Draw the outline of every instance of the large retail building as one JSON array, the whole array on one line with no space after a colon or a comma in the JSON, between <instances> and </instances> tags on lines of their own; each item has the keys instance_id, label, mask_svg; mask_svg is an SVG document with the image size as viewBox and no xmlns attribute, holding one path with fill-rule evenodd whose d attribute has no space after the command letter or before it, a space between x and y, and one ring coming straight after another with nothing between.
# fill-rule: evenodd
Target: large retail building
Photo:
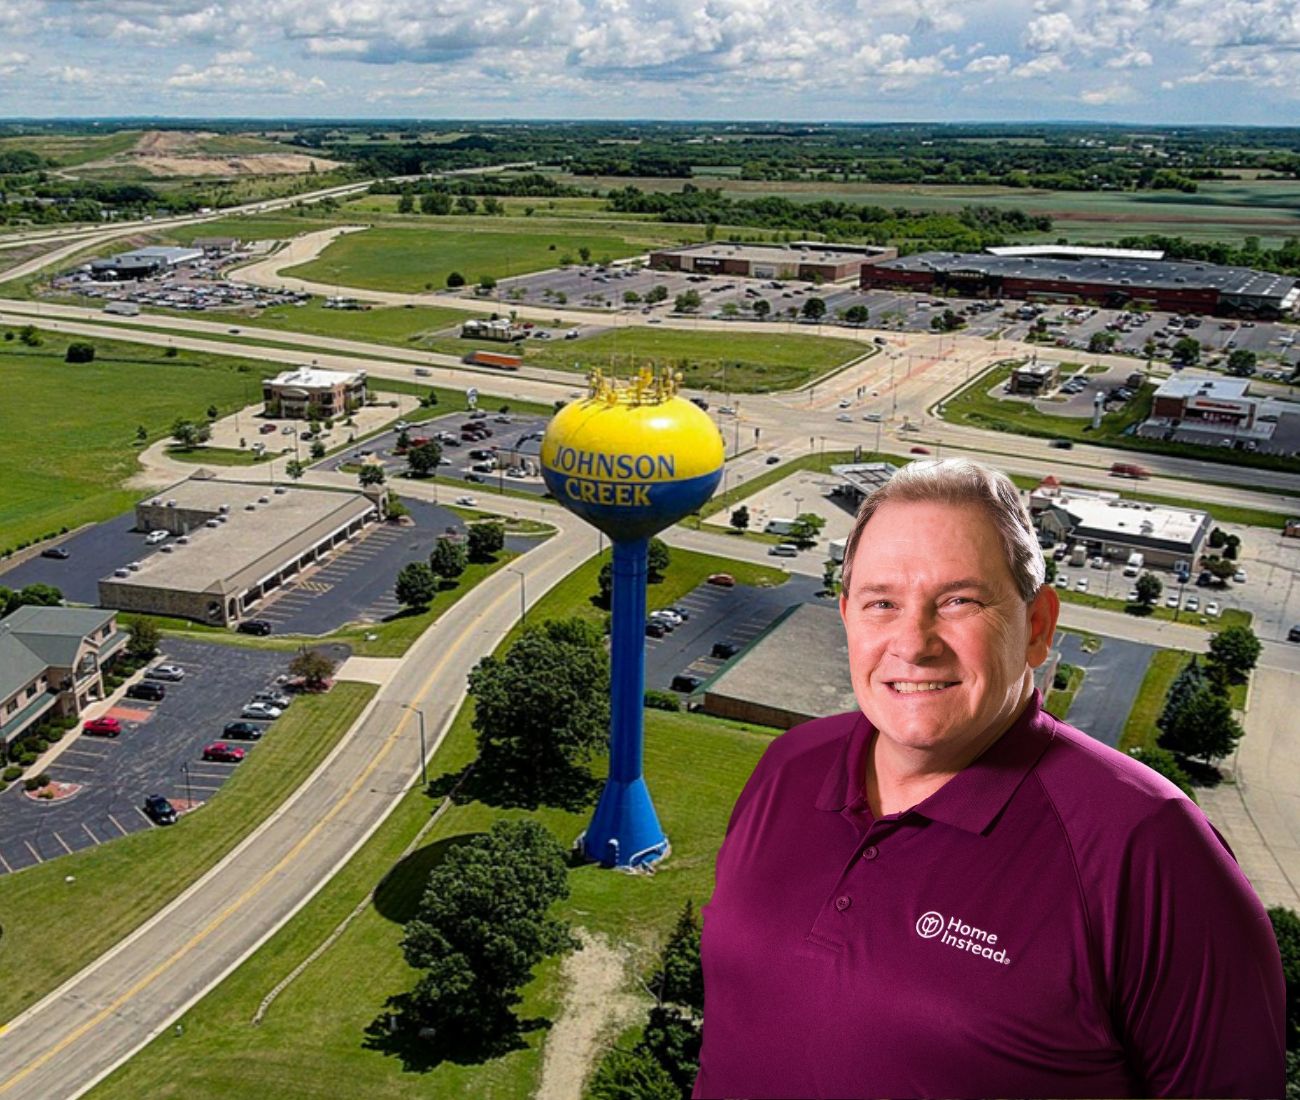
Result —
<instances>
[{"instance_id":1,"label":"large retail building","mask_svg":"<svg viewBox=\"0 0 1300 1100\"><path fill-rule=\"evenodd\" d=\"M865 266L898 256L895 249L864 245L826 244L815 242L794 242L786 246L714 242L651 252L649 262L651 268L701 274L769 279L798 279L812 281L835 282L858 277Z\"/></svg>"}]
</instances>

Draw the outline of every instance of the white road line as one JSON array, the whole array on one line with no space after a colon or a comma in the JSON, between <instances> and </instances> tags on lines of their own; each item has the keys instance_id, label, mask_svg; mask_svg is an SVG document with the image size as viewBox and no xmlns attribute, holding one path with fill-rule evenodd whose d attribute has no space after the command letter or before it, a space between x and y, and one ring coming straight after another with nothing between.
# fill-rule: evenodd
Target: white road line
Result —
<instances>
[{"instance_id":1,"label":"white road line","mask_svg":"<svg viewBox=\"0 0 1300 1100\"><path fill-rule=\"evenodd\" d=\"M0 854L0 866L3 866L6 873L12 873L13 869L9 863L4 859L3 854Z\"/></svg>"},{"instance_id":2,"label":"white road line","mask_svg":"<svg viewBox=\"0 0 1300 1100\"><path fill-rule=\"evenodd\" d=\"M83 830L90 838L97 847L101 842L95 835L87 823L83 821L81 824Z\"/></svg>"},{"instance_id":3,"label":"white road line","mask_svg":"<svg viewBox=\"0 0 1300 1100\"><path fill-rule=\"evenodd\" d=\"M24 840L23 843L33 857L39 863L43 863L44 861L40 855L29 841Z\"/></svg>"},{"instance_id":4,"label":"white road line","mask_svg":"<svg viewBox=\"0 0 1300 1100\"><path fill-rule=\"evenodd\" d=\"M71 854L73 850L61 836L58 832L55 832L51 835L64 847L66 854Z\"/></svg>"},{"instance_id":5,"label":"white road line","mask_svg":"<svg viewBox=\"0 0 1300 1100\"><path fill-rule=\"evenodd\" d=\"M94 774L98 769L85 765L71 764L60 758L54 766L57 770L62 771L86 772Z\"/></svg>"},{"instance_id":6,"label":"white road line","mask_svg":"<svg viewBox=\"0 0 1300 1100\"><path fill-rule=\"evenodd\" d=\"M109 821L119 830L122 835L128 835L128 830L125 829L112 813L108 813L107 816Z\"/></svg>"}]
</instances>

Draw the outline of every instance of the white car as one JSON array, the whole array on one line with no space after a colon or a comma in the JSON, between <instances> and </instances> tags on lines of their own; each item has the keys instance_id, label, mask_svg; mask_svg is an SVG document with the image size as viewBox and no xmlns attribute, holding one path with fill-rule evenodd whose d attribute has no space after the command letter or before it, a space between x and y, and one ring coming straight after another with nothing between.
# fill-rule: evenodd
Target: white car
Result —
<instances>
[{"instance_id":1,"label":"white car","mask_svg":"<svg viewBox=\"0 0 1300 1100\"><path fill-rule=\"evenodd\" d=\"M1067 588L1069 584L1068 574L1058 573L1054 583L1056 588Z\"/></svg>"},{"instance_id":2,"label":"white car","mask_svg":"<svg viewBox=\"0 0 1300 1100\"><path fill-rule=\"evenodd\" d=\"M149 545L155 545L164 541L169 536L169 531L158 529L150 532L146 535L145 542Z\"/></svg>"},{"instance_id":3,"label":"white car","mask_svg":"<svg viewBox=\"0 0 1300 1100\"><path fill-rule=\"evenodd\" d=\"M1080 592L1087 592L1089 583L1087 577L1081 577L1076 583L1076 590Z\"/></svg>"},{"instance_id":4,"label":"white car","mask_svg":"<svg viewBox=\"0 0 1300 1100\"><path fill-rule=\"evenodd\" d=\"M1190 612L1195 612L1199 611L1199 597L1192 595L1187 597L1185 605L1185 609Z\"/></svg>"},{"instance_id":5,"label":"white car","mask_svg":"<svg viewBox=\"0 0 1300 1100\"><path fill-rule=\"evenodd\" d=\"M1105 568L1106 562L1103 556L1094 556L1090 562L1090 567L1096 569L1101 569Z\"/></svg>"},{"instance_id":6,"label":"white car","mask_svg":"<svg viewBox=\"0 0 1300 1100\"><path fill-rule=\"evenodd\" d=\"M1210 600L1207 604L1205 610L1205 614L1210 618L1218 617L1220 613L1220 607L1217 601Z\"/></svg>"},{"instance_id":7,"label":"white car","mask_svg":"<svg viewBox=\"0 0 1300 1100\"><path fill-rule=\"evenodd\" d=\"M665 620L672 623L674 626L679 625L684 621L681 615L670 609L652 611L649 618Z\"/></svg>"},{"instance_id":8,"label":"white car","mask_svg":"<svg viewBox=\"0 0 1300 1100\"><path fill-rule=\"evenodd\" d=\"M736 415L736 410L733 406L725 405L720 407L718 411L720 415Z\"/></svg>"},{"instance_id":9,"label":"white car","mask_svg":"<svg viewBox=\"0 0 1300 1100\"><path fill-rule=\"evenodd\" d=\"M277 719L282 713L280 709L267 703L254 701L246 704L241 712L241 717L250 719L269 720Z\"/></svg>"},{"instance_id":10,"label":"white car","mask_svg":"<svg viewBox=\"0 0 1300 1100\"><path fill-rule=\"evenodd\" d=\"M476 498L472 496L461 496L456 499L456 504L467 507L477 507L478 502Z\"/></svg>"},{"instance_id":11,"label":"white car","mask_svg":"<svg viewBox=\"0 0 1300 1100\"><path fill-rule=\"evenodd\" d=\"M844 398L838 402L838 407L842 409L847 409L851 407L851 403L850 399Z\"/></svg>"},{"instance_id":12,"label":"white car","mask_svg":"<svg viewBox=\"0 0 1300 1100\"><path fill-rule=\"evenodd\" d=\"M1174 609L1179 607L1179 597L1177 593L1173 593L1167 597L1165 603L1167 608Z\"/></svg>"},{"instance_id":13,"label":"white car","mask_svg":"<svg viewBox=\"0 0 1300 1100\"><path fill-rule=\"evenodd\" d=\"M1245 583L1247 580L1247 574L1245 570L1237 570L1234 574L1232 580L1237 583Z\"/></svg>"},{"instance_id":14,"label":"white car","mask_svg":"<svg viewBox=\"0 0 1300 1100\"><path fill-rule=\"evenodd\" d=\"M394 426L397 431L402 431L407 430L410 426L409 422L402 420L398 420Z\"/></svg>"},{"instance_id":15,"label":"white car","mask_svg":"<svg viewBox=\"0 0 1300 1100\"><path fill-rule=\"evenodd\" d=\"M840 422L852 423L853 419L851 415L847 413L841 413L835 419Z\"/></svg>"}]
</instances>

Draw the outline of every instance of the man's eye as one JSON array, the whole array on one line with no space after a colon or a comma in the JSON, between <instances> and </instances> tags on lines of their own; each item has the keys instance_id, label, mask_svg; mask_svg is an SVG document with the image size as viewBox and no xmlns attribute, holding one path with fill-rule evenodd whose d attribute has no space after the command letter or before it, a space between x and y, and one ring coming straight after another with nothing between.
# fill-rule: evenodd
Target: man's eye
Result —
<instances>
[{"instance_id":1,"label":"man's eye","mask_svg":"<svg viewBox=\"0 0 1300 1100\"><path fill-rule=\"evenodd\" d=\"M944 603L940 608L940 613L950 617L971 614L983 606L980 602L974 599L965 597L953 597Z\"/></svg>"},{"instance_id":2,"label":"man's eye","mask_svg":"<svg viewBox=\"0 0 1300 1100\"><path fill-rule=\"evenodd\" d=\"M865 609L869 611L884 610L888 610L893 609L895 605L890 600L876 600L866 604Z\"/></svg>"}]
</instances>

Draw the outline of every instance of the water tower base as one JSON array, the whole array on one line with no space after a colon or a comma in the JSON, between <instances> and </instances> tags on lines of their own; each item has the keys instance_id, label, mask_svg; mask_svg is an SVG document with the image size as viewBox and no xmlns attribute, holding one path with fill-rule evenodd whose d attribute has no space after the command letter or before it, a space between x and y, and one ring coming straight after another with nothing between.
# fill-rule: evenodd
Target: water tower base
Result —
<instances>
[{"instance_id":1,"label":"water tower base","mask_svg":"<svg viewBox=\"0 0 1300 1100\"><path fill-rule=\"evenodd\" d=\"M581 848L587 858L611 868L634 869L656 863L667 855L670 849L669 842L660 826L643 777L624 782L609 780L606 784L590 824L581 839Z\"/></svg>"}]
</instances>

